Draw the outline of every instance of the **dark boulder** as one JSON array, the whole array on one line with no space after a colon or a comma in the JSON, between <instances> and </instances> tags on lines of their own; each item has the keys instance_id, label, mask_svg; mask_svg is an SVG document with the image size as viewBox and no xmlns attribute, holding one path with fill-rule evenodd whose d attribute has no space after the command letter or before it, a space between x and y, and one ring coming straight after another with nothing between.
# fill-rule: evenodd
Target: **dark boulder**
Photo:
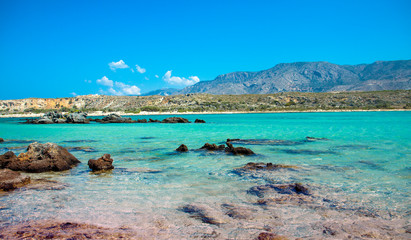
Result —
<instances>
[{"instance_id":1,"label":"dark boulder","mask_svg":"<svg viewBox=\"0 0 411 240\"><path fill-rule=\"evenodd\" d=\"M114 166L112 165L113 161L111 158L110 154L105 154L100 158L96 160L92 159L91 158L88 162L88 165L92 171L97 171L114 169Z\"/></svg>"},{"instance_id":2,"label":"dark boulder","mask_svg":"<svg viewBox=\"0 0 411 240\"><path fill-rule=\"evenodd\" d=\"M138 118L137 123L147 123L147 120L145 119L139 119Z\"/></svg>"},{"instance_id":3,"label":"dark boulder","mask_svg":"<svg viewBox=\"0 0 411 240\"><path fill-rule=\"evenodd\" d=\"M253 155L255 154L251 149L242 147L234 147L230 142L226 142L226 143L228 147L224 149L226 150L224 151L231 153L235 155Z\"/></svg>"},{"instance_id":4,"label":"dark boulder","mask_svg":"<svg viewBox=\"0 0 411 240\"><path fill-rule=\"evenodd\" d=\"M188 147L186 145L182 144L176 149L176 151L181 152L187 152L188 151Z\"/></svg>"},{"instance_id":5,"label":"dark boulder","mask_svg":"<svg viewBox=\"0 0 411 240\"><path fill-rule=\"evenodd\" d=\"M309 189L301 184L299 183L295 183L293 184L270 184L255 186L250 188L247 192L250 194L256 195L261 198L265 197L265 195L270 194L276 193L279 194L286 194L293 195L298 194L307 195L311 195Z\"/></svg>"},{"instance_id":6,"label":"dark boulder","mask_svg":"<svg viewBox=\"0 0 411 240\"><path fill-rule=\"evenodd\" d=\"M162 121L158 120L155 120L150 118L148 122L151 123L159 123Z\"/></svg>"},{"instance_id":7,"label":"dark boulder","mask_svg":"<svg viewBox=\"0 0 411 240\"><path fill-rule=\"evenodd\" d=\"M3 138L0 138L0 143L5 141L4 140Z\"/></svg>"},{"instance_id":8,"label":"dark boulder","mask_svg":"<svg viewBox=\"0 0 411 240\"><path fill-rule=\"evenodd\" d=\"M16 159L14 154L8 153L2 155L1 162L2 167L17 171L34 172L59 171L67 170L81 162L71 154L64 148L54 143L47 143L43 144L35 142L28 146L26 153L21 153Z\"/></svg>"},{"instance_id":9,"label":"dark boulder","mask_svg":"<svg viewBox=\"0 0 411 240\"><path fill-rule=\"evenodd\" d=\"M135 121L130 118L121 117L119 114L113 113L102 118L101 123L135 123L138 121Z\"/></svg>"},{"instance_id":10,"label":"dark boulder","mask_svg":"<svg viewBox=\"0 0 411 240\"><path fill-rule=\"evenodd\" d=\"M197 119L193 122L196 123L207 123L205 121L200 119Z\"/></svg>"},{"instance_id":11,"label":"dark boulder","mask_svg":"<svg viewBox=\"0 0 411 240\"><path fill-rule=\"evenodd\" d=\"M161 121L161 123L191 123L188 121L189 120L184 118L178 117L169 117L171 118L167 118Z\"/></svg>"},{"instance_id":12,"label":"dark boulder","mask_svg":"<svg viewBox=\"0 0 411 240\"><path fill-rule=\"evenodd\" d=\"M226 148L225 147L224 145L218 145L218 146L215 144L204 143L206 144L202 147L200 149L211 151L222 151Z\"/></svg>"},{"instance_id":13,"label":"dark boulder","mask_svg":"<svg viewBox=\"0 0 411 240\"><path fill-rule=\"evenodd\" d=\"M0 190L7 191L13 190L20 187L30 183L30 177L23 175L18 172L13 171L9 169L1 169L0 172Z\"/></svg>"},{"instance_id":14,"label":"dark boulder","mask_svg":"<svg viewBox=\"0 0 411 240\"><path fill-rule=\"evenodd\" d=\"M226 142L236 141L240 141L242 139L227 139Z\"/></svg>"}]
</instances>

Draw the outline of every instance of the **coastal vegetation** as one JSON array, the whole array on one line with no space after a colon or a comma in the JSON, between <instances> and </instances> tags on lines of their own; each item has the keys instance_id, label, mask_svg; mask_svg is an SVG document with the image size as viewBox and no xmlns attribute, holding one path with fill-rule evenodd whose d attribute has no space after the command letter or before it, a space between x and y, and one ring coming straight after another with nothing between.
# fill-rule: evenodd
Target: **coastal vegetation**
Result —
<instances>
[{"instance_id":1,"label":"coastal vegetation","mask_svg":"<svg viewBox=\"0 0 411 240\"><path fill-rule=\"evenodd\" d=\"M312 93L293 92L270 94L221 95L203 94L192 94L165 96L120 96L88 95L69 98L60 98L50 99L32 98L16 100L0 100L0 114L14 114L43 113L52 111L67 112L72 113L81 111L85 111L90 113L98 111L106 112L121 111L126 113L137 114L143 112L177 112L181 113L194 112L261 112L294 111L337 110L362 110L385 109L411 109L411 90L390 90L386 91L356 92Z\"/></svg>"}]
</instances>

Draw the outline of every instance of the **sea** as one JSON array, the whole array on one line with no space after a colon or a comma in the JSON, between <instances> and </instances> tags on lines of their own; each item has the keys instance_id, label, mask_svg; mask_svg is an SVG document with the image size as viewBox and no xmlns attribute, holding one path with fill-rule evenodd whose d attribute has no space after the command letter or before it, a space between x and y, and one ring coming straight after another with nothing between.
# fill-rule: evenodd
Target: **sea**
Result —
<instances>
[{"instance_id":1,"label":"sea","mask_svg":"<svg viewBox=\"0 0 411 240\"><path fill-rule=\"evenodd\" d=\"M36 220L56 220L88 223L110 228L130 228L153 239L254 239L262 232L271 232L291 238L357 238L361 239L376 238L409 239L411 231L410 221L411 137L411 111L378 112L269 113L181 115L192 122L183 124L141 123L104 124L93 122L89 124L63 124L41 125L22 124L24 118L0 118L0 136L7 141L0 143L0 154L12 151L18 154L26 151L27 146L34 141L42 143L51 142L66 148L82 162L71 170L61 172L29 173L33 184L10 192L0 194L0 227ZM234 146L250 148L256 154L251 156L232 155L223 151L212 151L198 150L206 143L225 144L227 139L242 139L232 142ZM97 173L91 171L87 165L88 159L96 159L107 153L111 155L115 169ZM236 171L249 162L257 162L289 165L293 167L270 170ZM302 194L277 191L283 186L291 186L297 182L309 190L309 194ZM131 116L132 119L162 119L176 115ZM189 148L189 152L181 153L174 150L183 143ZM272 186L265 190L256 191L256 186ZM194 119L204 119L206 123L194 123Z\"/></svg>"}]
</instances>

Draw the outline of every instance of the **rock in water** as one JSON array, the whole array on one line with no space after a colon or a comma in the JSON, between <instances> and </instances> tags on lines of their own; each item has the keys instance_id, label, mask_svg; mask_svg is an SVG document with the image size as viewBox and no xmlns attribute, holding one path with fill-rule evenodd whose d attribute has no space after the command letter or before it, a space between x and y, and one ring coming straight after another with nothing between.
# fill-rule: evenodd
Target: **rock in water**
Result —
<instances>
[{"instance_id":1,"label":"rock in water","mask_svg":"<svg viewBox=\"0 0 411 240\"><path fill-rule=\"evenodd\" d=\"M225 149L225 146L224 145L220 145L218 146L215 144L204 143L206 144L202 147L199 149L204 149L210 151L221 151Z\"/></svg>"},{"instance_id":2,"label":"rock in water","mask_svg":"<svg viewBox=\"0 0 411 240\"><path fill-rule=\"evenodd\" d=\"M91 122L87 119L87 113L81 112L77 113L70 113L67 117L66 123L87 123Z\"/></svg>"},{"instance_id":3,"label":"rock in water","mask_svg":"<svg viewBox=\"0 0 411 240\"><path fill-rule=\"evenodd\" d=\"M206 205L194 204L187 204L179 208L179 210L189 214L194 218L198 219L205 223L213 224L217 225L225 223L229 220L228 219L222 215L222 213Z\"/></svg>"},{"instance_id":4,"label":"rock in water","mask_svg":"<svg viewBox=\"0 0 411 240\"><path fill-rule=\"evenodd\" d=\"M229 146L225 149L227 153L228 152L229 152L235 155L254 155L255 153L250 149L242 147L234 147L230 142L226 142L227 146Z\"/></svg>"},{"instance_id":5,"label":"rock in water","mask_svg":"<svg viewBox=\"0 0 411 240\"><path fill-rule=\"evenodd\" d=\"M204 120L200 119L196 119L194 123L206 123Z\"/></svg>"},{"instance_id":6,"label":"rock in water","mask_svg":"<svg viewBox=\"0 0 411 240\"><path fill-rule=\"evenodd\" d=\"M29 183L30 181L30 177L23 175L18 172L13 171L8 169L4 169L0 170L0 190L7 191L13 190L17 188L25 185Z\"/></svg>"},{"instance_id":7,"label":"rock in water","mask_svg":"<svg viewBox=\"0 0 411 240\"><path fill-rule=\"evenodd\" d=\"M4 140L3 138L0 138L0 143L5 141Z\"/></svg>"},{"instance_id":8,"label":"rock in water","mask_svg":"<svg viewBox=\"0 0 411 240\"><path fill-rule=\"evenodd\" d=\"M112 165L113 159L112 160L110 154L104 154L102 157L96 160L92 159L89 160L88 163L89 166L92 171L97 171L114 169L114 166Z\"/></svg>"},{"instance_id":9,"label":"rock in water","mask_svg":"<svg viewBox=\"0 0 411 240\"><path fill-rule=\"evenodd\" d=\"M191 123L188 121L189 120L184 118L178 117L169 117L171 118L167 118L161 121L161 123Z\"/></svg>"},{"instance_id":10,"label":"rock in water","mask_svg":"<svg viewBox=\"0 0 411 240\"><path fill-rule=\"evenodd\" d=\"M176 151L181 152L187 152L188 151L188 147L186 145L182 144L176 149Z\"/></svg>"},{"instance_id":11,"label":"rock in water","mask_svg":"<svg viewBox=\"0 0 411 240\"><path fill-rule=\"evenodd\" d=\"M1 168L7 168L12 170L30 172L62 171L70 169L74 166L81 162L64 148L54 143L47 143L43 144L35 142L28 146L26 153L22 153L16 158L13 152L8 152L0 157Z\"/></svg>"}]
</instances>

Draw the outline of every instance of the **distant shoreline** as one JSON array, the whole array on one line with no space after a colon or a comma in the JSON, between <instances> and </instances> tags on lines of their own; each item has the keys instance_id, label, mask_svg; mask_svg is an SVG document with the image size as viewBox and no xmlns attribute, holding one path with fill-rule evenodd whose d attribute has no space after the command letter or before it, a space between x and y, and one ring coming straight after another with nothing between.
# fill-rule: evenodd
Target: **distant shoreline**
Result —
<instances>
[{"instance_id":1,"label":"distant shoreline","mask_svg":"<svg viewBox=\"0 0 411 240\"><path fill-rule=\"evenodd\" d=\"M99 116L105 116L114 113L124 116L141 116L164 115L200 115L223 114L253 114L276 113L319 113L324 112L322 113L333 112L388 112L411 111L411 109L375 109L365 110L361 109L343 110L324 110L318 109L320 110L306 110L294 111L290 110L280 111L259 111L261 112L253 111L239 111L233 112L229 111L221 112L149 112L131 113L127 113L120 111L116 111L103 113L102 111L92 112L88 114L89 117L94 116L92 117ZM26 114L10 114L0 115L0 118L33 118L40 117L44 115L44 113L34 114L36 113L30 113Z\"/></svg>"}]
</instances>

